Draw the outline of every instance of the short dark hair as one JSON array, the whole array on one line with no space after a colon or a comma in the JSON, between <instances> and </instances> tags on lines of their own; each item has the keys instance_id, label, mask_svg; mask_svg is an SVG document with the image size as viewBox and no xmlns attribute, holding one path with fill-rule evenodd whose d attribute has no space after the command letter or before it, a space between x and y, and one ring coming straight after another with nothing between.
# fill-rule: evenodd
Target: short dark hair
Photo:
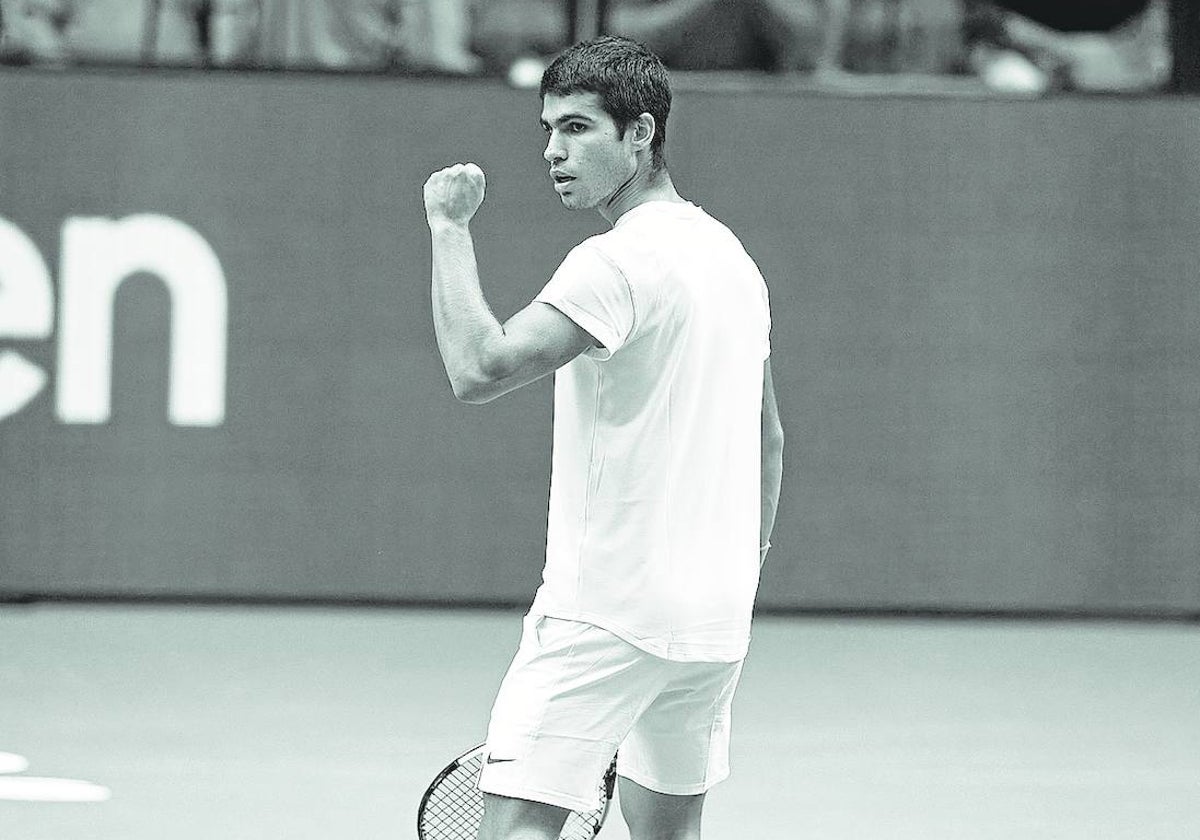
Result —
<instances>
[{"instance_id":1,"label":"short dark hair","mask_svg":"<svg viewBox=\"0 0 1200 840\"><path fill-rule=\"evenodd\" d=\"M583 91L599 94L604 111L611 116L622 136L630 124L643 113L649 113L654 118L656 130L650 146L654 169L665 166L665 131L671 103L671 92L666 70L661 60L643 44L622 37L605 36L576 44L561 52L545 71L540 83L540 96L544 99L547 94L562 96Z\"/></svg>"}]
</instances>

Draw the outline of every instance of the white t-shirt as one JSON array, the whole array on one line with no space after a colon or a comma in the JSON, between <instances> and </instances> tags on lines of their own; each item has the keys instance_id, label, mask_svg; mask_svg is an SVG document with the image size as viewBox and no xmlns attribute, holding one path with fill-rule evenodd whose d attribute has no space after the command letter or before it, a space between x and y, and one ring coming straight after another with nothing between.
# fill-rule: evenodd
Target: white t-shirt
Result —
<instances>
[{"instance_id":1,"label":"white t-shirt","mask_svg":"<svg viewBox=\"0 0 1200 840\"><path fill-rule=\"evenodd\" d=\"M758 579L761 506L761 409L764 362L769 355L770 313L766 286L755 263L727 227L691 203L652 201L624 213L611 231L589 238L573 249L535 300L554 306L602 343L556 371L553 448L546 565L531 613L594 623L653 654L677 661L737 661L746 655Z\"/></svg>"}]
</instances>

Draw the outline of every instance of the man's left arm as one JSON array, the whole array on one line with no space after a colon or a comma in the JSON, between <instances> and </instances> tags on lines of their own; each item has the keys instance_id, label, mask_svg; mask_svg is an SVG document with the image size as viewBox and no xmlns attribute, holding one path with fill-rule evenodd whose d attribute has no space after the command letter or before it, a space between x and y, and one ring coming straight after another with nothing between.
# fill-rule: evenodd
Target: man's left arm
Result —
<instances>
[{"instance_id":1,"label":"man's left arm","mask_svg":"<svg viewBox=\"0 0 1200 840\"><path fill-rule=\"evenodd\" d=\"M489 308L481 290L474 246L469 224L484 198L485 181L483 173L475 164L459 164L432 174L424 186L424 199L432 243L432 311L438 347L455 395L464 402L482 403L534 381L556 370L595 344L591 335L553 306L535 301L501 325Z\"/></svg>"},{"instance_id":2,"label":"man's left arm","mask_svg":"<svg viewBox=\"0 0 1200 840\"><path fill-rule=\"evenodd\" d=\"M761 519L760 536L760 564L765 561L776 517L782 482L784 434L777 403L769 357L764 363L763 373L762 424Z\"/></svg>"}]
</instances>

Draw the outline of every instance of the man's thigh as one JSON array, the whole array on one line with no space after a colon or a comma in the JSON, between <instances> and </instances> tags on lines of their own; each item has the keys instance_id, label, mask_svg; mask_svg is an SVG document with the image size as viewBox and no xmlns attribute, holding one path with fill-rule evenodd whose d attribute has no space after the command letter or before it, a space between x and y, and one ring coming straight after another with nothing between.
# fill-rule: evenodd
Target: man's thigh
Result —
<instances>
[{"instance_id":1,"label":"man's thigh","mask_svg":"<svg viewBox=\"0 0 1200 840\"><path fill-rule=\"evenodd\" d=\"M559 837L569 811L552 805L484 793L484 811L477 840L502 840L515 836L532 840L554 840Z\"/></svg>"},{"instance_id":2,"label":"man's thigh","mask_svg":"<svg viewBox=\"0 0 1200 840\"><path fill-rule=\"evenodd\" d=\"M702 810L706 794L680 796L660 793L646 788L627 778L620 778L619 783L619 799L622 815L628 827L631 840L641 840L645 838L700 838Z\"/></svg>"},{"instance_id":3,"label":"man's thigh","mask_svg":"<svg viewBox=\"0 0 1200 840\"><path fill-rule=\"evenodd\" d=\"M492 711L487 740L488 752L479 787L488 793L583 811L598 806L600 782L612 758L639 715L655 699L668 677L668 662L638 649L602 629L589 624L542 617L528 617L520 647L502 683Z\"/></svg>"},{"instance_id":4,"label":"man's thigh","mask_svg":"<svg viewBox=\"0 0 1200 840\"><path fill-rule=\"evenodd\" d=\"M689 796L704 793L728 776L733 697L740 679L742 663L689 663L671 663L673 676L640 715L621 747L618 765L619 775L655 792L677 796Z\"/></svg>"}]
</instances>

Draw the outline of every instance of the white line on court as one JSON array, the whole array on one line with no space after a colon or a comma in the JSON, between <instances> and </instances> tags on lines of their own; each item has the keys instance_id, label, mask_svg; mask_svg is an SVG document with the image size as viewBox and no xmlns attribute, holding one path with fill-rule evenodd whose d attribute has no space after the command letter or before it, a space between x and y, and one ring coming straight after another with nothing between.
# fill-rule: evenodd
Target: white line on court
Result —
<instances>
[{"instance_id":1,"label":"white line on court","mask_svg":"<svg viewBox=\"0 0 1200 840\"><path fill-rule=\"evenodd\" d=\"M40 802L103 802L111 798L111 790L104 786L80 780L60 778L3 775L0 779L0 800ZM24 756L0 751L0 774L15 774L24 772L30 765Z\"/></svg>"},{"instance_id":2,"label":"white line on court","mask_svg":"<svg viewBox=\"0 0 1200 840\"><path fill-rule=\"evenodd\" d=\"M103 802L111 798L111 791L106 787L89 782L71 779L15 776L0 777L0 800L36 802L70 802L74 803Z\"/></svg>"},{"instance_id":3,"label":"white line on court","mask_svg":"<svg viewBox=\"0 0 1200 840\"><path fill-rule=\"evenodd\" d=\"M21 756L16 754L5 752L0 752L0 774L25 772L29 765L28 760Z\"/></svg>"}]
</instances>

